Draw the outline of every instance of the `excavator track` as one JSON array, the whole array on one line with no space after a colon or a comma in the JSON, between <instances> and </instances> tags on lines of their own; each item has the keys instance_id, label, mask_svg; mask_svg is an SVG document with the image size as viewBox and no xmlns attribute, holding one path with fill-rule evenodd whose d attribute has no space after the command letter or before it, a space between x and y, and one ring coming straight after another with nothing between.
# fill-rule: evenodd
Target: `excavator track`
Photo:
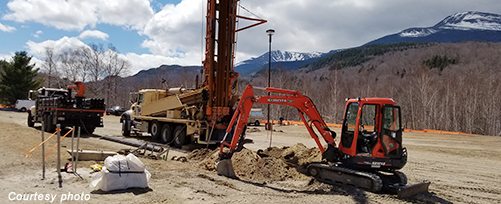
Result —
<instances>
[{"instance_id":1,"label":"excavator track","mask_svg":"<svg viewBox=\"0 0 501 204\"><path fill-rule=\"evenodd\" d=\"M367 172L358 171L351 169L338 166L330 165L323 163L314 163L307 166L308 173L316 179L322 182L330 184L337 184L339 183L356 186L356 187L365 189L372 192L380 192L383 188L383 180L376 174L371 173Z\"/></svg>"}]
</instances>

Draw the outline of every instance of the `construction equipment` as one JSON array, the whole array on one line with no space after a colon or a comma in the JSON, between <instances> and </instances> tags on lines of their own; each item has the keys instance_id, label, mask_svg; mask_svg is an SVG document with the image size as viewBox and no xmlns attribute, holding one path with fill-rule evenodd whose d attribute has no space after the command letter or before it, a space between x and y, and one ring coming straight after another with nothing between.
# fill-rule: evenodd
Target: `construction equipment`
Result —
<instances>
[{"instance_id":1,"label":"construction equipment","mask_svg":"<svg viewBox=\"0 0 501 204\"><path fill-rule=\"evenodd\" d=\"M234 57L236 38L235 33L266 22L265 20L237 15L238 0L208 0L207 6L205 48L205 59L203 63L203 84L192 89L185 88L143 89L133 94L133 103L130 110L121 115L122 133L126 137L133 133L149 133L155 138L164 143L179 147L187 143L214 144L220 141L223 136L232 113L232 109L237 100L236 94L238 73L234 72ZM237 19L243 19L256 22L237 29Z\"/></svg>"},{"instance_id":2,"label":"construction equipment","mask_svg":"<svg viewBox=\"0 0 501 204\"><path fill-rule=\"evenodd\" d=\"M399 170L407 163L407 150L402 145L402 133L400 108L392 98L360 98L347 100L339 147L335 142L336 133L327 126L311 99L297 91L269 87L265 88L256 88L275 95L255 96L253 87L248 85L242 95L238 105L226 131L225 137L231 137L231 143L226 142L223 138L220 147L220 160L216 167L218 174L230 177L235 177L230 158L235 151L242 147L243 136L248 119L250 111L254 103L284 105L296 108L302 121L322 153L323 162L311 163L307 167L307 173L323 183L342 183L356 186L374 192L390 192L397 193L401 197L408 197L419 193L428 191L429 182L412 185L407 185L407 177ZM326 144L325 148L315 130L319 133Z\"/></svg>"},{"instance_id":3,"label":"construction equipment","mask_svg":"<svg viewBox=\"0 0 501 204\"><path fill-rule=\"evenodd\" d=\"M29 127L33 127L35 123L43 123L46 131L51 132L55 131L56 124L60 124L62 129L74 126L81 127L86 133L91 134L93 133L96 127L103 127L102 117L104 114L105 108L104 99L94 98L85 98L85 86L83 82L75 82L75 84L67 87L67 89L41 88L36 91L34 90L30 91L30 98L36 100L36 104L32 107L28 113L27 123ZM74 95L71 93L75 91Z\"/></svg>"}]
</instances>

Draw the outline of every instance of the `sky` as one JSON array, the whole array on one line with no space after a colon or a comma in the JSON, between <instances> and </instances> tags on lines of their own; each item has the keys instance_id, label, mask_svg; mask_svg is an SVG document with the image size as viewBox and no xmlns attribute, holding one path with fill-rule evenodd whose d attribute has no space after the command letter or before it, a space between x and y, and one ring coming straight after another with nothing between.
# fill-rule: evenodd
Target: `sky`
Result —
<instances>
[{"instance_id":1,"label":"sky","mask_svg":"<svg viewBox=\"0 0 501 204\"><path fill-rule=\"evenodd\" d=\"M45 47L51 47L57 53L76 46L84 46L90 43L107 45L112 44L131 65L130 75L142 70L159 66L163 64L200 65L203 59L203 40L205 29L205 18L206 0L0 0L0 59L8 59L17 51L25 50L34 57L35 62L42 63ZM470 11L477 11L501 14L501 0L317 0L240 0L239 15L267 19L268 23L237 33L237 43L236 62L258 56L268 51L268 39L265 30L273 28L276 32L273 38L272 49L303 52L327 52L331 50L358 46L388 34L392 34L411 27L425 27L432 26L449 15L459 12ZM238 23L239 28L249 24L243 20Z\"/></svg>"}]
</instances>

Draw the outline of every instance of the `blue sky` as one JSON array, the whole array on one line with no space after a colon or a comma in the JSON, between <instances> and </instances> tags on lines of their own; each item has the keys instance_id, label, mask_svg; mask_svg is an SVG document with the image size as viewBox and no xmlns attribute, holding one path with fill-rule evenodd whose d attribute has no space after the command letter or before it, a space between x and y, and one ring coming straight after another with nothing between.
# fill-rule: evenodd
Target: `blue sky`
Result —
<instances>
[{"instance_id":1,"label":"blue sky","mask_svg":"<svg viewBox=\"0 0 501 204\"><path fill-rule=\"evenodd\" d=\"M26 43L29 39L35 42L40 42L53 39L58 39L64 36L77 36L81 33L78 31L67 31L58 29L38 23L34 22L19 23L14 21L0 20L0 23L16 28L16 32L0 32L0 39L1 44L0 49L0 53L6 54L17 51L26 50ZM81 41L88 43L93 43L106 45L110 43L114 45L120 52L132 52L140 54L149 53L147 48L142 47L141 44L147 37L142 36L136 31L118 26L101 23L96 25L95 30L99 30L108 34L109 38L105 40L95 39L86 39ZM181 0L155 0L150 3L154 11L160 11L165 4L178 4ZM7 14L9 12L6 1L5 3L0 4L0 16ZM36 31L42 31L43 33L35 36Z\"/></svg>"},{"instance_id":2,"label":"blue sky","mask_svg":"<svg viewBox=\"0 0 501 204\"><path fill-rule=\"evenodd\" d=\"M131 75L143 69L157 67L163 64L200 65L203 59L203 43L206 0L2 0L0 4L0 59L7 58L15 51L26 50L40 63L44 58L44 48L53 48L56 52L90 43L107 45L111 43L131 65ZM242 61L266 53L268 40L265 31L270 28L276 29L272 49L305 52L326 52L336 49L358 46L374 39L412 27L424 27L431 26L444 18L457 12L470 11L480 11L501 14L501 0L491 0L373 0L240 0L240 5L245 8L239 10L241 15L254 17L253 13L269 21L266 24L238 33L237 41L236 62ZM247 23L241 21L240 28ZM244 10L251 10L252 15Z\"/></svg>"}]
</instances>

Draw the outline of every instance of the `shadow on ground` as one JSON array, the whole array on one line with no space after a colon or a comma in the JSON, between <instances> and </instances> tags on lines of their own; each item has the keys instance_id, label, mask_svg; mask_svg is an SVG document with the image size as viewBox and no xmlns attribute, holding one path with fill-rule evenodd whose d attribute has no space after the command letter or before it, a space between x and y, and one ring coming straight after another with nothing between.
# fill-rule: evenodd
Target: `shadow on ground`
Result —
<instances>
[{"instance_id":1,"label":"shadow on ground","mask_svg":"<svg viewBox=\"0 0 501 204\"><path fill-rule=\"evenodd\" d=\"M131 193L135 195L138 195L147 193L153 191L151 188L131 188L129 189L119 190L109 191L95 190L90 193L93 194L118 194Z\"/></svg>"}]
</instances>

